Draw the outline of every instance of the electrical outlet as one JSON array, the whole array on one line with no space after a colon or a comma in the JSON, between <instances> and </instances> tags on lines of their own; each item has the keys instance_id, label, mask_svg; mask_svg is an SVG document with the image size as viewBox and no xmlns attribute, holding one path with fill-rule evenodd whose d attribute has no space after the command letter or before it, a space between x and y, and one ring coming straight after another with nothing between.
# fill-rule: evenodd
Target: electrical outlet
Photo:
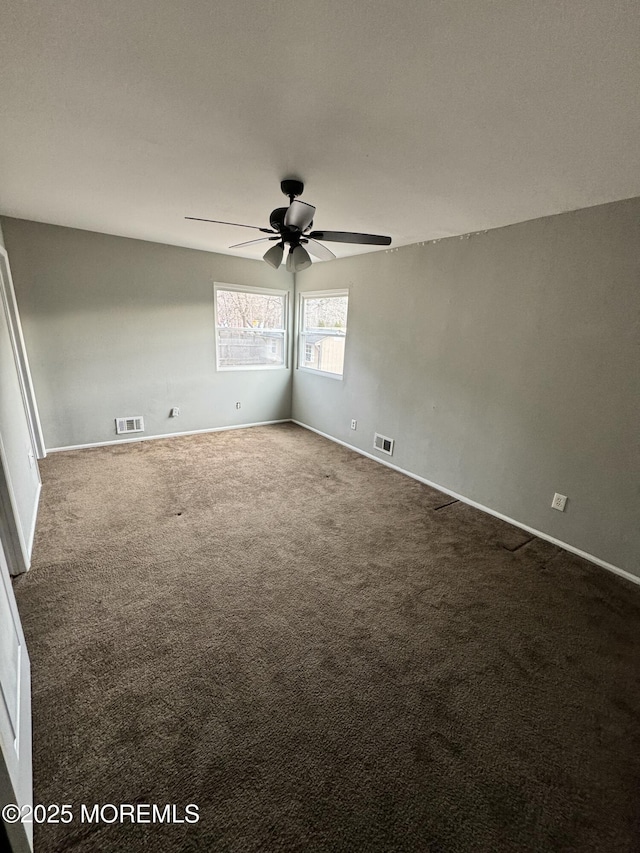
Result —
<instances>
[{"instance_id":1,"label":"electrical outlet","mask_svg":"<svg viewBox=\"0 0 640 853\"><path fill-rule=\"evenodd\" d=\"M235 406L237 410L241 409L241 402L236 402Z\"/></svg>"},{"instance_id":2,"label":"electrical outlet","mask_svg":"<svg viewBox=\"0 0 640 853\"><path fill-rule=\"evenodd\" d=\"M562 495L558 493L555 493L552 503L552 508L563 512L567 501L567 496Z\"/></svg>"},{"instance_id":3,"label":"electrical outlet","mask_svg":"<svg viewBox=\"0 0 640 853\"><path fill-rule=\"evenodd\" d=\"M179 407L173 407L170 412L170 417L177 417L180 415L180 411Z\"/></svg>"},{"instance_id":4,"label":"electrical outlet","mask_svg":"<svg viewBox=\"0 0 640 853\"><path fill-rule=\"evenodd\" d=\"M357 428L357 421L356 419L352 419L351 422L351 428L352 430L356 430Z\"/></svg>"}]
</instances>

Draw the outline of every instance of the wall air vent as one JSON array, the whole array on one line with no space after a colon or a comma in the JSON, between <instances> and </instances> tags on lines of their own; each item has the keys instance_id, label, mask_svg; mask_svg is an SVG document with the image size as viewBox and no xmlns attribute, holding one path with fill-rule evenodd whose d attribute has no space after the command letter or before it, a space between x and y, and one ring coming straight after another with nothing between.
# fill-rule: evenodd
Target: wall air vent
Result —
<instances>
[{"instance_id":1,"label":"wall air vent","mask_svg":"<svg viewBox=\"0 0 640 853\"><path fill-rule=\"evenodd\" d=\"M130 417L116 418L116 434L139 432L144 432L144 424L142 416L136 416L134 417Z\"/></svg>"},{"instance_id":2,"label":"wall air vent","mask_svg":"<svg viewBox=\"0 0 640 853\"><path fill-rule=\"evenodd\" d=\"M394 439L383 436L375 432L374 439L374 448L379 451L385 453L389 455L393 455Z\"/></svg>"}]
</instances>

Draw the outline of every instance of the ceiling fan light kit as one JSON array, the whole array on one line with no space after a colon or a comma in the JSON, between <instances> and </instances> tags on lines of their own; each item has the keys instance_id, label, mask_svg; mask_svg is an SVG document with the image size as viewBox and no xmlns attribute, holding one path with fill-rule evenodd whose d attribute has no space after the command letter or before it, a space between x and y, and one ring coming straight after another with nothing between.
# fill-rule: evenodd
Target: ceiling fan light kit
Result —
<instances>
[{"instance_id":1,"label":"ceiling fan light kit","mask_svg":"<svg viewBox=\"0 0 640 853\"><path fill-rule=\"evenodd\" d=\"M290 249L289 255L287 261L287 268L289 271L298 272L303 270L311 266L312 261L310 256L303 246L298 244ZM290 260L292 264L288 264Z\"/></svg>"},{"instance_id":2,"label":"ceiling fan light kit","mask_svg":"<svg viewBox=\"0 0 640 853\"><path fill-rule=\"evenodd\" d=\"M271 228L192 217L184 217L190 220L209 222L249 228L271 235L231 246L230 249L258 243L278 240L277 244L268 249L263 258L273 269L278 269L282 262L285 244L289 246L286 264L286 269L291 272L298 272L309 267L312 262L310 254L321 260L329 260L337 256L317 240L346 243L389 246L392 238L386 236L349 232L327 231L311 231L316 208L312 205L297 199L304 189L304 184L296 179L286 179L281 182L281 191L290 199L289 207L277 208L273 210L269 218Z\"/></svg>"},{"instance_id":3,"label":"ceiling fan light kit","mask_svg":"<svg viewBox=\"0 0 640 853\"><path fill-rule=\"evenodd\" d=\"M274 269L278 269L282 261L284 249L284 243L278 243L270 248L263 257L266 263Z\"/></svg>"}]
</instances>

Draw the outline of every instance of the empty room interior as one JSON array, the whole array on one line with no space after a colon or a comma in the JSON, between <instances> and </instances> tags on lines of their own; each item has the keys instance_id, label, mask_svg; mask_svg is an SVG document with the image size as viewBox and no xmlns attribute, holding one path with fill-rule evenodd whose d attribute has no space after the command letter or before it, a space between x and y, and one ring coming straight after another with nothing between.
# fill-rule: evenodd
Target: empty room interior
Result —
<instances>
[{"instance_id":1,"label":"empty room interior","mask_svg":"<svg viewBox=\"0 0 640 853\"><path fill-rule=\"evenodd\" d=\"M455 853L638 853L640 840L640 9L632 0L349 3L57 0L47 4L5 0L0 18L0 762L1 845L14 853L332 851Z\"/></svg>"}]
</instances>

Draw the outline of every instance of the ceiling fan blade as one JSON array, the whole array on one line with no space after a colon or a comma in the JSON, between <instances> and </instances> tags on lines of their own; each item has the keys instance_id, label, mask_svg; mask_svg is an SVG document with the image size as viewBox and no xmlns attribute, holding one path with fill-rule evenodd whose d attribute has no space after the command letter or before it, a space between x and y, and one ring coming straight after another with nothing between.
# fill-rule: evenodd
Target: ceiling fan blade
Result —
<instances>
[{"instance_id":1,"label":"ceiling fan blade","mask_svg":"<svg viewBox=\"0 0 640 853\"><path fill-rule=\"evenodd\" d=\"M391 238L386 236L348 232L332 231L313 231L307 236L314 239L336 242L360 244L381 245L391 245Z\"/></svg>"},{"instance_id":2,"label":"ceiling fan blade","mask_svg":"<svg viewBox=\"0 0 640 853\"><path fill-rule=\"evenodd\" d=\"M285 226L299 229L300 231L304 231L311 223L316 210L315 207L306 203L296 199L290 205L286 212L284 219Z\"/></svg>"},{"instance_id":3,"label":"ceiling fan blade","mask_svg":"<svg viewBox=\"0 0 640 853\"><path fill-rule=\"evenodd\" d=\"M223 224L235 226L255 229L265 233L275 234L273 233L277 233L271 229L263 228L256 226L242 224L230 222L206 219L188 216L184 218L186 219L196 221L208 222L218 224Z\"/></svg>"},{"instance_id":4,"label":"ceiling fan blade","mask_svg":"<svg viewBox=\"0 0 640 853\"><path fill-rule=\"evenodd\" d=\"M305 238L301 240L307 247L309 253L321 260L330 260L335 258L336 256L331 250L312 239L308 238Z\"/></svg>"},{"instance_id":5,"label":"ceiling fan blade","mask_svg":"<svg viewBox=\"0 0 640 853\"><path fill-rule=\"evenodd\" d=\"M236 244L228 247L230 248L237 248L251 245L280 239L278 235L271 237L265 237Z\"/></svg>"}]
</instances>

